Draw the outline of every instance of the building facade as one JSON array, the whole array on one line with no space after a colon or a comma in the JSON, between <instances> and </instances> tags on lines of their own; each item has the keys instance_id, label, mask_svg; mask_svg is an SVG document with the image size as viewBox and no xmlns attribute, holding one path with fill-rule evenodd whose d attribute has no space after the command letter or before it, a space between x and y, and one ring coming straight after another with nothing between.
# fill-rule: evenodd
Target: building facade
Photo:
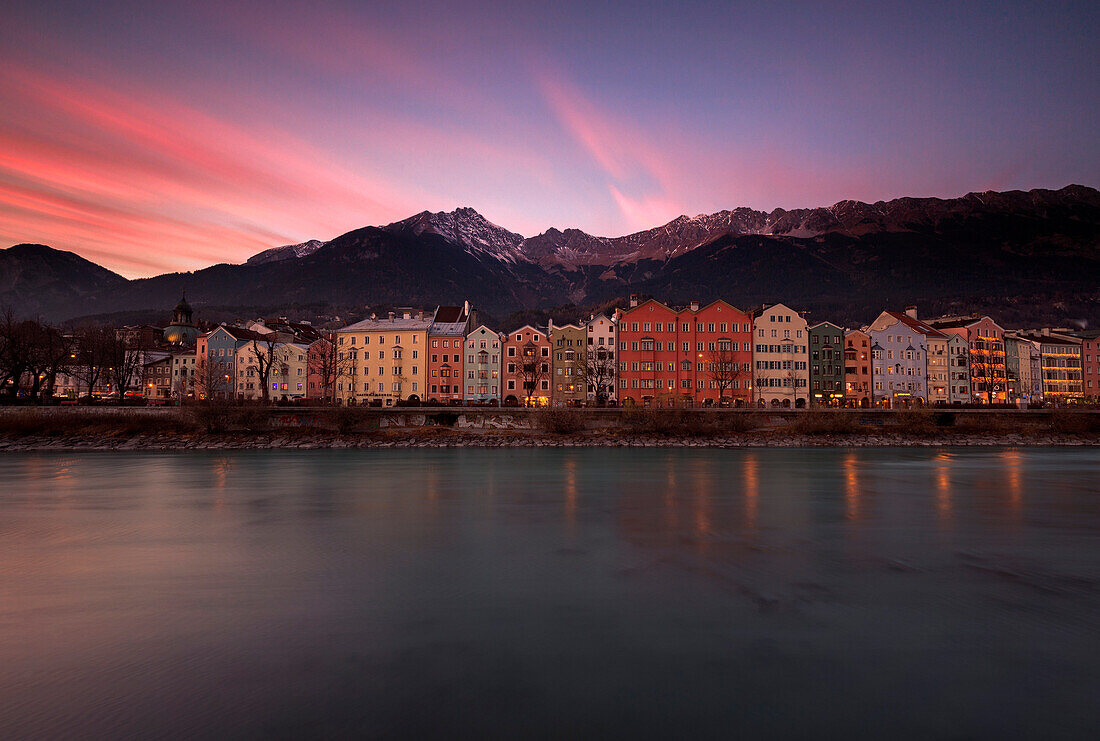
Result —
<instances>
[{"instance_id":1,"label":"building facade","mask_svg":"<svg viewBox=\"0 0 1100 741\"><path fill-rule=\"evenodd\" d=\"M632 297L631 306L617 317L619 396L621 404L643 406L704 406L719 405L742 406L752 402L752 317L721 299L701 307L697 302L682 308L670 307L654 300L639 302Z\"/></svg>"},{"instance_id":2,"label":"building facade","mask_svg":"<svg viewBox=\"0 0 1100 741\"><path fill-rule=\"evenodd\" d=\"M585 325L587 336L587 361L586 398L591 403L599 403L614 402L617 398L618 381L617 338L617 326L615 320L601 313L590 317Z\"/></svg>"},{"instance_id":3,"label":"building facade","mask_svg":"<svg viewBox=\"0 0 1100 741\"><path fill-rule=\"evenodd\" d=\"M237 374L236 361L238 349L251 341L262 341L264 336L247 329L223 325L197 338L196 349L196 390L201 398L231 398L235 396Z\"/></svg>"},{"instance_id":4,"label":"building facade","mask_svg":"<svg viewBox=\"0 0 1100 741\"><path fill-rule=\"evenodd\" d=\"M809 383L807 323L799 313L781 303L761 308L754 318L753 355L755 379L754 383L756 405L762 407L805 407L808 401Z\"/></svg>"},{"instance_id":5,"label":"building facade","mask_svg":"<svg viewBox=\"0 0 1100 741\"><path fill-rule=\"evenodd\" d=\"M1081 338L1048 329L1015 332L1016 337L1029 340L1038 348L1043 397L1044 402L1058 406L1084 402L1085 392L1083 369L1083 342Z\"/></svg>"},{"instance_id":6,"label":"building facade","mask_svg":"<svg viewBox=\"0 0 1100 741\"><path fill-rule=\"evenodd\" d=\"M400 403L420 403L426 394L428 331L433 321L422 313L404 309L400 314L391 311L385 319L371 318L337 330L337 358L347 364L347 373L337 384L336 394L344 405L394 406Z\"/></svg>"},{"instance_id":7,"label":"building facade","mask_svg":"<svg viewBox=\"0 0 1100 741\"><path fill-rule=\"evenodd\" d=\"M437 308L428 332L429 356L428 398L430 403L449 405L461 404L464 397L463 384L464 371L463 352L470 321L470 312L467 304L463 306L441 306Z\"/></svg>"},{"instance_id":8,"label":"building facade","mask_svg":"<svg viewBox=\"0 0 1100 741\"><path fill-rule=\"evenodd\" d=\"M925 373L927 365L925 337L923 333L903 322L889 312L883 312L866 330L872 341L873 389L873 400L876 406L888 408L901 408L927 404L927 391Z\"/></svg>"},{"instance_id":9,"label":"building facade","mask_svg":"<svg viewBox=\"0 0 1100 741\"><path fill-rule=\"evenodd\" d=\"M860 330L853 330L846 333L844 351L846 404L851 407L866 408L872 406L872 398L873 380L871 356L871 342L868 334Z\"/></svg>"},{"instance_id":10,"label":"building facade","mask_svg":"<svg viewBox=\"0 0 1100 741\"><path fill-rule=\"evenodd\" d=\"M553 328L551 399L554 406L573 406L582 405L587 399L587 330L585 326L574 324L566 324Z\"/></svg>"},{"instance_id":11,"label":"building facade","mask_svg":"<svg viewBox=\"0 0 1100 741\"><path fill-rule=\"evenodd\" d=\"M986 404L1006 403L1007 399L1007 373L1004 346L1004 329L988 316L944 317L927 322L933 327L947 334L956 334L966 340L969 350L970 389L971 401Z\"/></svg>"},{"instance_id":12,"label":"building facade","mask_svg":"<svg viewBox=\"0 0 1100 741\"><path fill-rule=\"evenodd\" d=\"M142 369L142 376L139 389L147 400L164 403L172 398L172 356L166 353L146 353Z\"/></svg>"},{"instance_id":13,"label":"building facade","mask_svg":"<svg viewBox=\"0 0 1100 741\"><path fill-rule=\"evenodd\" d=\"M1076 336L1082 340L1082 364L1083 392L1085 399L1088 403L1100 403L1100 331L1094 330L1077 332Z\"/></svg>"},{"instance_id":14,"label":"building facade","mask_svg":"<svg viewBox=\"0 0 1100 741\"><path fill-rule=\"evenodd\" d=\"M845 335L843 328L829 322L821 322L808 328L810 364L810 377L809 399L812 406L827 407L840 407L845 406Z\"/></svg>"},{"instance_id":15,"label":"building facade","mask_svg":"<svg viewBox=\"0 0 1100 741\"><path fill-rule=\"evenodd\" d=\"M197 355L195 351L185 351L172 353L172 399L180 401L196 398L197 370Z\"/></svg>"},{"instance_id":16,"label":"building facade","mask_svg":"<svg viewBox=\"0 0 1100 741\"><path fill-rule=\"evenodd\" d=\"M501 400L503 341L498 333L485 325L481 325L471 331L465 338L465 359L464 366L465 378L463 396L465 403L482 404L499 404Z\"/></svg>"},{"instance_id":17,"label":"building facade","mask_svg":"<svg viewBox=\"0 0 1100 741\"><path fill-rule=\"evenodd\" d=\"M507 333L503 344L504 354L503 362L503 396L505 404L521 404L531 406L549 406L551 402L552 350L550 335L553 327L541 328L526 325Z\"/></svg>"},{"instance_id":18,"label":"building facade","mask_svg":"<svg viewBox=\"0 0 1100 741\"><path fill-rule=\"evenodd\" d=\"M961 335L945 333L947 337L948 371L948 403L953 406L972 403L970 369L970 348L965 338Z\"/></svg>"}]
</instances>

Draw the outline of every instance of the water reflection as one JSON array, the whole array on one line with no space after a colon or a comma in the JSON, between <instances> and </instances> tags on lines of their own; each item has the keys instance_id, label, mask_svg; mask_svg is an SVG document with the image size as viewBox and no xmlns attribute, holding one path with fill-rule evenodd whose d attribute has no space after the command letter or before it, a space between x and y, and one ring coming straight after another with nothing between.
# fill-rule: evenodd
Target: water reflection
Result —
<instances>
[{"instance_id":1,"label":"water reflection","mask_svg":"<svg viewBox=\"0 0 1100 741\"><path fill-rule=\"evenodd\" d=\"M1018 450L1006 450L1001 453L1001 459L1005 474L1006 488L1011 520L1017 521L1022 517L1024 500L1023 489L1023 477L1022 473L1023 453Z\"/></svg>"},{"instance_id":2,"label":"water reflection","mask_svg":"<svg viewBox=\"0 0 1100 741\"><path fill-rule=\"evenodd\" d=\"M939 522L942 527L949 527L952 519L951 456L946 451L937 454L933 460L933 467L935 486L935 506Z\"/></svg>"},{"instance_id":3,"label":"water reflection","mask_svg":"<svg viewBox=\"0 0 1100 741\"><path fill-rule=\"evenodd\" d=\"M843 461L845 513L846 519L853 521L860 519L861 514L860 505L861 491L859 477L859 452L851 451L845 454Z\"/></svg>"},{"instance_id":4,"label":"water reflection","mask_svg":"<svg viewBox=\"0 0 1100 741\"><path fill-rule=\"evenodd\" d=\"M1041 737L1058 728L1069 737L1094 737L1095 660L1100 624L1100 509L1096 505L1097 456L1090 450L754 450L341 451L0 457L0 737L320 736L473 737L571 736L581 728L628 736L810 736L820 732L860 737Z\"/></svg>"},{"instance_id":5,"label":"water reflection","mask_svg":"<svg viewBox=\"0 0 1100 741\"><path fill-rule=\"evenodd\" d=\"M752 531L756 526L759 504L759 462L758 457L754 451L748 451L741 462L743 476L744 518L744 529Z\"/></svg>"}]
</instances>

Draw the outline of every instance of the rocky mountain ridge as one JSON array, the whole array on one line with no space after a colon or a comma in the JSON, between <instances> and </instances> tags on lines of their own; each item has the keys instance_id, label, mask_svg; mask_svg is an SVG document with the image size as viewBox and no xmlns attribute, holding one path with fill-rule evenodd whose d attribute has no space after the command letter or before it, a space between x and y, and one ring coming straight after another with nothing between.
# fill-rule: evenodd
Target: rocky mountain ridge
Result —
<instances>
[{"instance_id":1,"label":"rocky mountain ridge","mask_svg":"<svg viewBox=\"0 0 1100 741\"><path fill-rule=\"evenodd\" d=\"M723 299L745 306L780 300L823 312L833 321L867 321L865 314L913 303L941 305L954 311L969 307L1014 313L1018 316L1100 320L1100 192L1071 185L1060 190L973 194L957 199L900 199L872 204L844 200L828 208L764 212L744 208L695 217L680 217L660 227L621 237L596 237L575 229L552 229L528 238L494 224L469 207L442 213L425 212L386 226L357 229L323 243L279 247L240 265L221 264L201 270L128 281L72 254L44 247L0 249L0 303L56 319L158 308L183 289L201 314L201 306L328 305L342 307L341 314L384 303L427 306L469 300L485 312L501 316L523 309L596 304L637 291L672 301ZM31 249L34 261L19 256Z\"/></svg>"}]
</instances>

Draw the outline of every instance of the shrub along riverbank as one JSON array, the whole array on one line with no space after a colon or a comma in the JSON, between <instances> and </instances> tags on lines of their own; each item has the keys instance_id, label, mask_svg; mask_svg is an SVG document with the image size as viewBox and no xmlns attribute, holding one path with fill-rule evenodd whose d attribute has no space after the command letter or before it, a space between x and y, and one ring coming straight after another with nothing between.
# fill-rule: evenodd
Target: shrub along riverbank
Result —
<instances>
[{"instance_id":1,"label":"shrub along riverbank","mask_svg":"<svg viewBox=\"0 0 1100 741\"><path fill-rule=\"evenodd\" d=\"M423 409L419 410L383 410L339 408L283 410L251 406L210 406L156 409L84 408L21 408L0 410L0 450L73 449L172 449L302 447L438 447L633 446L802 446L1005 445L1100 445L1100 412L1063 410L1036 412L1008 410L953 411L921 410L891 412L831 410L777 413L767 411L629 410L601 413L580 409L516 410Z\"/></svg>"}]
</instances>

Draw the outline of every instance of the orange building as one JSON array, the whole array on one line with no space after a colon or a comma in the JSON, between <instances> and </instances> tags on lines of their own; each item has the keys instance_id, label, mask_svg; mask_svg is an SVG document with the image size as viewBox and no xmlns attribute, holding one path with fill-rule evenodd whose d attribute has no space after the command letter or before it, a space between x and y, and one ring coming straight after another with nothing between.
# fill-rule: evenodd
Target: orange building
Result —
<instances>
[{"instance_id":1,"label":"orange building","mask_svg":"<svg viewBox=\"0 0 1100 741\"><path fill-rule=\"evenodd\" d=\"M869 335L859 330L846 332L844 349L845 369L845 388L847 405L852 407L869 408L872 404L872 394L873 384L871 356L871 341Z\"/></svg>"}]
</instances>

